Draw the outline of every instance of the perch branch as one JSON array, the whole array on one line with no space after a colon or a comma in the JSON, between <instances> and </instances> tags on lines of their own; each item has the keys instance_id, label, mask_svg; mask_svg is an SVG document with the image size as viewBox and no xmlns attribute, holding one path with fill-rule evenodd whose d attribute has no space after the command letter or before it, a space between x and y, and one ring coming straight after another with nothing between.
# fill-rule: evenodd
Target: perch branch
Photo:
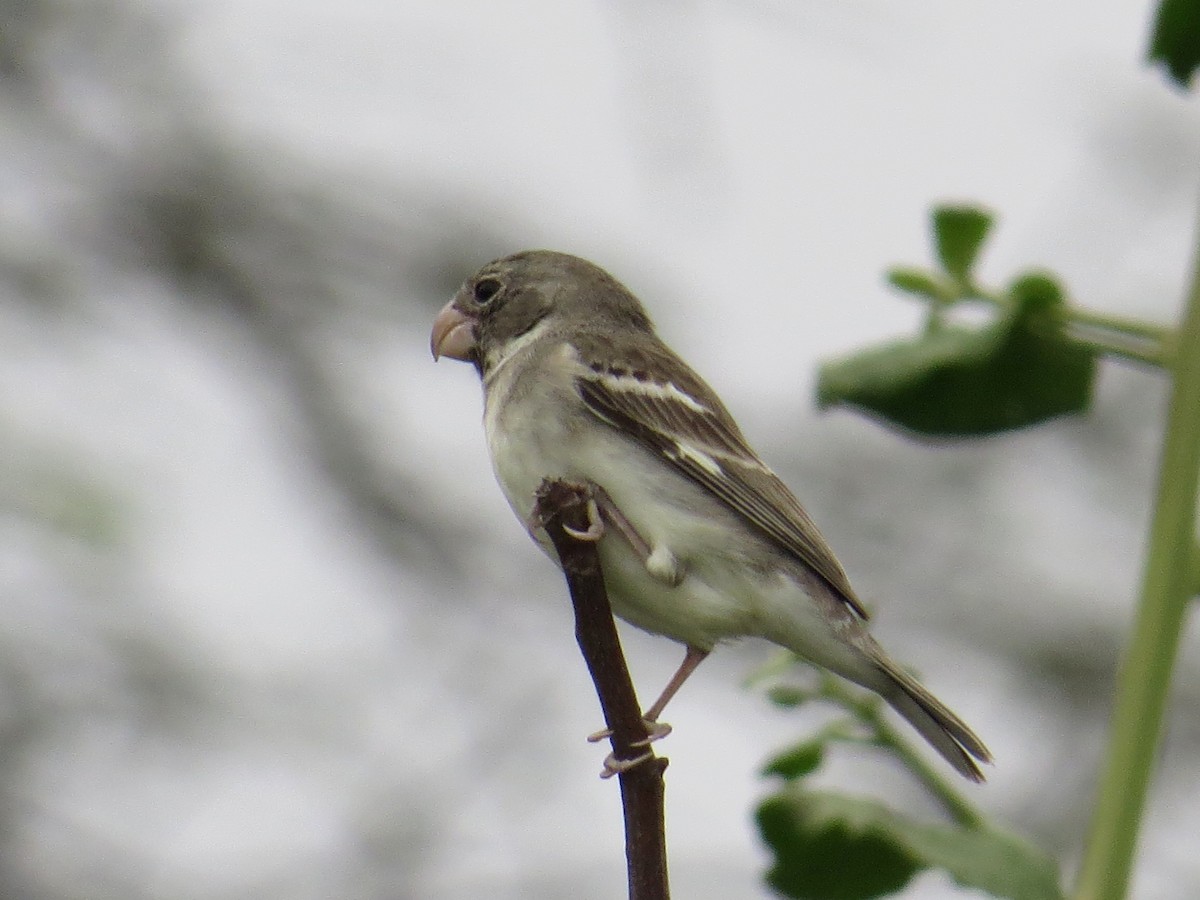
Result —
<instances>
[{"instance_id":1,"label":"perch branch","mask_svg":"<svg viewBox=\"0 0 1200 900\"><path fill-rule=\"evenodd\" d=\"M595 509L592 486L547 478L537 490L534 520L544 526L560 559L574 608L577 640L595 686L611 738L613 757L617 762L624 814L629 897L633 900L666 900L669 895L666 863L663 772L668 760L654 755L647 742L650 736L623 656L601 570L597 541L592 537L594 521L589 514L589 504ZM619 765L641 759L629 769Z\"/></svg>"}]
</instances>

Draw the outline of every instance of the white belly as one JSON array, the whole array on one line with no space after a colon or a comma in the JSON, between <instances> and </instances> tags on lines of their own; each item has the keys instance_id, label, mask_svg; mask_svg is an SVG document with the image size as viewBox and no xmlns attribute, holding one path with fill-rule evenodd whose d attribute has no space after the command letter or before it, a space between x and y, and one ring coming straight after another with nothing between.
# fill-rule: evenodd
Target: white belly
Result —
<instances>
[{"instance_id":1,"label":"white belly","mask_svg":"<svg viewBox=\"0 0 1200 900\"><path fill-rule=\"evenodd\" d=\"M485 427L495 474L516 516L528 523L536 490L544 479L557 477L600 484L652 548L666 546L682 565L686 577L674 586L652 575L627 541L611 528L598 546L607 588L615 614L641 628L706 650L722 639L763 634L757 593L745 577L745 560L737 559L730 552L730 527L742 527L724 507L691 482L669 470L649 452L592 417L579 403L554 403L556 386L545 382L534 387L535 396L509 396L500 418L492 402L485 413ZM535 415L534 410L571 409L576 412L559 420ZM557 557L543 531L535 536L543 550L557 563Z\"/></svg>"}]
</instances>

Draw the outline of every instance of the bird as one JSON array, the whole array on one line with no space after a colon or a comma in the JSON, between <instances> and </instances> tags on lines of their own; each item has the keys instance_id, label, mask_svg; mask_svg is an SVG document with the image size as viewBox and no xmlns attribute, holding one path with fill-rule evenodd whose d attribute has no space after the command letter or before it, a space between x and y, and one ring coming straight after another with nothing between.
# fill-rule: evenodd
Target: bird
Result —
<instances>
[{"instance_id":1,"label":"bird","mask_svg":"<svg viewBox=\"0 0 1200 900\"><path fill-rule=\"evenodd\" d=\"M432 355L472 363L482 381L484 431L494 474L513 512L529 527L537 487L549 477L595 485L602 522L613 526L596 543L614 614L638 628L685 645L685 659L644 718L652 724L688 677L719 643L745 637L762 638L879 695L959 773L975 783L985 780L979 765L993 761L988 748L959 717L886 653L868 631L868 612L824 537L789 488L758 456L715 391L661 340L640 300L600 266L572 254L540 249L520 252L490 261L469 278L435 317L430 340ZM557 562L547 536L530 528L536 542Z\"/></svg>"}]
</instances>

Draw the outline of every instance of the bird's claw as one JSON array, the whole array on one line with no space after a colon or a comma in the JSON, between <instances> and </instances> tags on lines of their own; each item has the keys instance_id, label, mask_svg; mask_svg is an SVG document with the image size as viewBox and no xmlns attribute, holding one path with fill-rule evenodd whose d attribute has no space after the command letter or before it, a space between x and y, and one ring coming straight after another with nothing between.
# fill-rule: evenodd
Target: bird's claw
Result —
<instances>
[{"instance_id":1,"label":"bird's claw","mask_svg":"<svg viewBox=\"0 0 1200 900\"><path fill-rule=\"evenodd\" d=\"M615 753L609 753L605 758L600 776L604 780L627 771L653 758L654 754L650 747L652 743L670 734L673 728L668 724L644 719L643 723L648 733L646 738L630 743L631 748L645 748L645 752L631 759L618 758ZM613 733L612 729L603 729L588 736L587 741L594 743L610 738Z\"/></svg>"},{"instance_id":2,"label":"bird's claw","mask_svg":"<svg viewBox=\"0 0 1200 900\"><path fill-rule=\"evenodd\" d=\"M587 506L588 526L584 531L563 523L562 527L567 534L580 541L597 542L604 535L605 527L599 506L593 496L588 496ZM530 536L537 540L537 532L544 529L552 516L547 515L539 502L534 508L524 522ZM589 483L588 488L589 492L594 490Z\"/></svg>"},{"instance_id":3,"label":"bird's claw","mask_svg":"<svg viewBox=\"0 0 1200 900\"><path fill-rule=\"evenodd\" d=\"M668 723L653 721L646 721L646 726L649 732L648 737L643 741L635 742L634 746L648 745L669 735L673 730L672 726Z\"/></svg>"},{"instance_id":4,"label":"bird's claw","mask_svg":"<svg viewBox=\"0 0 1200 900\"><path fill-rule=\"evenodd\" d=\"M647 747L654 742L663 738L670 734L673 730L671 724L643 719L648 734L646 738L630 743L634 747ZM603 729L587 736L587 742L596 743L611 738L613 733L612 729Z\"/></svg>"},{"instance_id":5,"label":"bird's claw","mask_svg":"<svg viewBox=\"0 0 1200 900\"><path fill-rule=\"evenodd\" d=\"M626 772L655 757L653 752L648 750L646 752L632 759L621 759L616 757L614 753L608 754L604 761L602 770L600 774L600 779L608 779L616 775Z\"/></svg>"},{"instance_id":6,"label":"bird's claw","mask_svg":"<svg viewBox=\"0 0 1200 900\"><path fill-rule=\"evenodd\" d=\"M564 531L571 536L580 541L593 542L599 541L604 534L605 527L595 498L589 498L587 504L588 526L586 530L575 529L564 522L562 526Z\"/></svg>"}]
</instances>

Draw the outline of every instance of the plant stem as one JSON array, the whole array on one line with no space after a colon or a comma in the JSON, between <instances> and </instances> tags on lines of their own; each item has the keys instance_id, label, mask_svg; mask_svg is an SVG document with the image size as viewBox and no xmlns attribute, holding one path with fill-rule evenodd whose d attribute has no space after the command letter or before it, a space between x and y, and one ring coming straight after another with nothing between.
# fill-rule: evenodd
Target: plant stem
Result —
<instances>
[{"instance_id":1,"label":"plant stem","mask_svg":"<svg viewBox=\"0 0 1200 900\"><path fill-rule=\"evenodd\" d=\"M923 327L923 332L926 336L935 334L943 329L945 321L945 312L950 304L944 301L934 298L930 298L927 306L925 319Z\"/></svg>"},{"instance_id":2,"label":"plant stem","mask_svg":"<svg viewBox=\"0 0 1200 900\"><path fill-rule=\"evenodd\" d=\"M1166 342L1158 344L1146 339L1140 339L1135 342L1100 331L1095 331L1078 326L1069 326L1069 335L1072 340L1085 345L1103 354L1145 364L1159 368L1169 368L1170 353Z\"/></svg>"},{"instance_id":3,"label":"plant stem","mask_svg":"<svg viewBox=\"0 0 1200 900\"><path fill-rule=\"evenodd\" d=\"M1192 548L1191 556L1192 556L1191 568L1189 586L1190 584L1190 597L1195 598L1200 597L1200 541L1197 541Z\"/></svg>"},{"instance_id":4,"label":"plant stem","mask_svg":"<svg viewBox=\"0 0 1200 900\"><path fill-rule=\"evenodd\" d=\"M1066 318L1072 323L1130 336L1163 344L1170 340L1171 332L1169 328L1140 320L1099 313L1078 307L1067 307Z\"/></svg>"},{"instance_id":5,"label":"plant stem","mask_svg":"<svg viewBox=\"0 0 1200 900\"><path fill-rule=\"evenodd\" d=\"M875 736L874 743L894 754L942 805L957 824L965 828L981 828L986 821L979 811L941 775L903 735L891 726L883 714L881 701L873 696L864 696L849 689L833 676L823 675L821 689L823 695L853 712L859 720L868 722Z\"/></svg>"},{"instance_id":6,"label":"plant stem","mask_svg":"<svg viewBox=\"0 0 1200 900\"><path fill-rule=\"evenodd\" d=\"M973 805L898 732L889 724L877 706L872 717L879 742L897 756L912 773L941 804L958 825L965 828L978 829L985 825L984 817Z\"/></svg>"},{"instance_id":7,"label":"plant stem","mask_svg":"<svg viewBox=\"0 0 1200 900\"><path fill-rule=\"evenodd\" d=\"M1138 341L1166 345L1172 337L1171 328L1137 319L1095 312L1079 306L1064 305L1062 312L1063 318L1070 324L1132 338ZM1006 292L972 284L958 297L950 301L977 299L1002 309L1009 309L1012 305L1010 296Z\"/></svg>"},{"instance_id":8,"label":"plant stem","mask_svg":"<svg viewBox=\"0 0 1200 900\"><path fill-rule=\"evenodd\" d=\"M1172 673L1194 577L1192 570L1198 483L1200 479L1200 231L1198 235L1192 282L1170 367L1173 383L1160 465L1158 488L1142 587L1133 633L1119 672L1113 721L1099 792L1075 892L1075 900L1120 900L1126 895L1138 838L1138 832L1157 751Z\"/></svg>"},{"instance_id":9,"label":"plant stem","mask_svg":"<svg viewBox=\"0 0 1200 900\"><path fill-rule=\"evenodd\" d=\"M1086 345L1103 354L1163 368L1169 365L1173 335L1171 329L1139 320L1097 313L1075 306L1064 306L1062 316L1073 340ZM1008 310L1012 305L1010 297L1005 293L978 285L971 285L957 300L976 300L985 302L1001 310ZM931 308L938 304L931 302Z\"/></svg>"}]
</instances>

